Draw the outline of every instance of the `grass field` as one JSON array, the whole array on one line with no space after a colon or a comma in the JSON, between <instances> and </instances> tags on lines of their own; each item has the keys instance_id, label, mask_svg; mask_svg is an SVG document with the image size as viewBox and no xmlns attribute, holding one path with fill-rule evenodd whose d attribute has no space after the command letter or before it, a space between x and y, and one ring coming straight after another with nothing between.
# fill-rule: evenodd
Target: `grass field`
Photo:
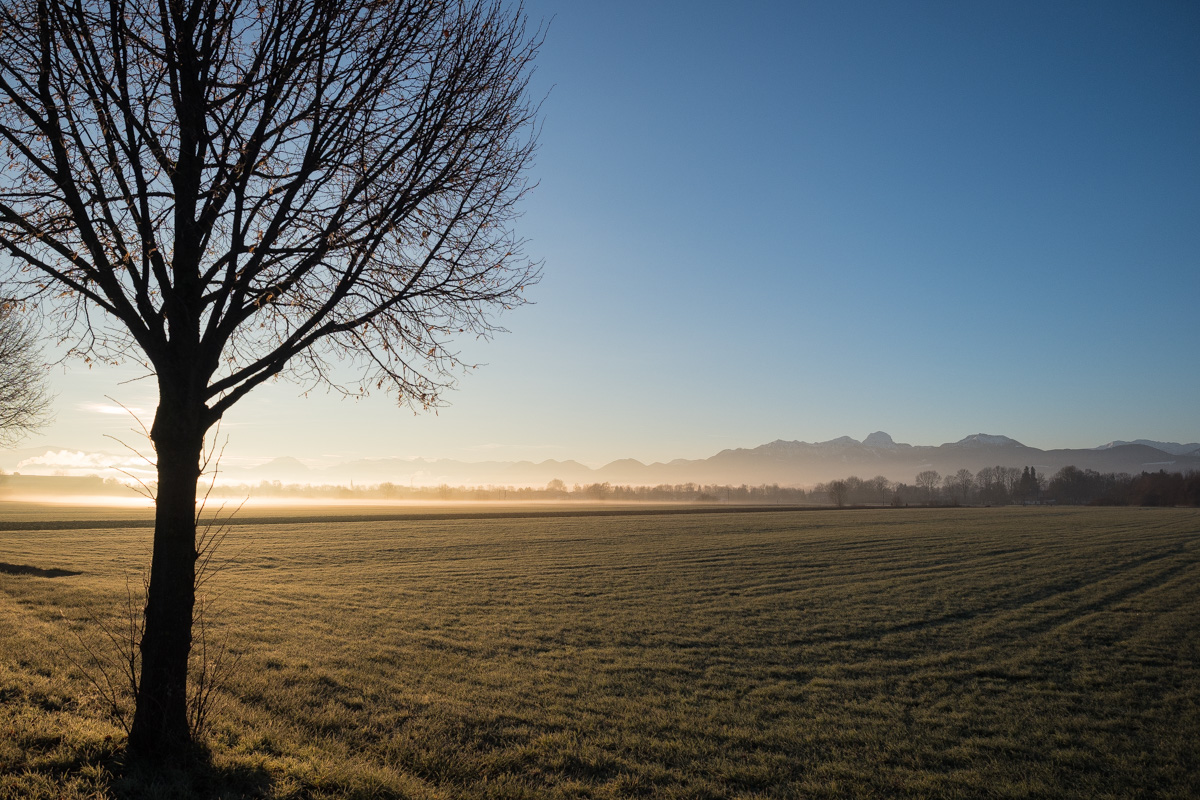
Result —
<instances>
[{"instance_id":1,"label":"grass field","mask_svg":"<svg viewBox=\"0 0 1200 800\"><path fill-rule=\"evenodd\" d=\"M122 775L119 753L123 738L66 654L80 651L72 630L90 609L113 614L147 558L150 529L87 515L79 528L41 529L32 510L0 532L0 563L81 573L57 578L0 570L0 798L121 796L472 798L978 797L1195 798L1200 776L1200 512L1184 510L1011 508L593 516L374 518L310 522L303 515L234 526L223 549L237 559L210 584L225 632L243 657L210 734L211 765L190 775Z\"/></svg>"}]
</instances>

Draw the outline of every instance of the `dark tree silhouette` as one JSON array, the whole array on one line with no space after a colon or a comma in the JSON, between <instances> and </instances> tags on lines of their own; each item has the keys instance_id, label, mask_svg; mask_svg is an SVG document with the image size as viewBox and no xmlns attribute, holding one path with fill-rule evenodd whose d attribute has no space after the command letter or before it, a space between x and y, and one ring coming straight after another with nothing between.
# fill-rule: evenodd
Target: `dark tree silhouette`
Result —
<instances>
[{"instance_id":1,"label":"dark tree silhouette","mask_svg":"<svg viewBox=\"0 0 1200 800\"><path fill-rule=\"evenodd\" d=\"M926 470L917 474L915 481L916 486L922 491L927 503L932 504L935 499L936 492L942 481L941 475L936 470Z\"/></svg>"},{"instance_id":2,"label":"dark tree silhouette","mask_svg":"<svg viewBox=\"0 0 1200 800\"><path fill-rule=\"evenodd\" d=\"M964 468L957 470L953 477L947 476L946 481L951 484L951 490L953 497L962 502L969 502L975 483L974 477L970 471Z\"/></svg>"},{"instance_id":3,"label":"dark tree silhouette","mask_svg":"<svg viewBox=\"0 0 1200 800\"><path fill-rule=\"evenodd\" d=\"M880 503L885 503L893 483L884 476L878 475L866 482L871 494L872 501Z\"/></svg>"},{"instance_id":4,"label":"dark tree silhouette","mask_svg":"<svg viewBox=\"0 0 1200 800\"><path fill-rule=\"evenodd\" d=\"M526 88L541 32L527 32L523 13L490 0L12 0L0 6L0 132L6 157L0 175L0 244L16 266L4 278L27 299L48 304L82 358L143 362L157 379L159 402L151 430L158 470L156 521L142 651L142 679L128 747L132 756L155 761L188 750L185 698L194 599L196 489L205 434L245 393L281 372L353 393L387 386L415 408L434 405L462 366L451 337L494 333L496 311L521 302L521 291L538 276L511 230L515 204L528 188L522 177L533 156L535 111ZM344 359L357 371L349 384L338 380L331 367Z\"/></svg>"},{"instance_id":5,"label":"dark tree silhouette","mask_svg":"<svg viewBox=\"0 0 1200 800\"><path fill-rule=\"evenodd\" d=\"M50 400L40 368L36 338L31 326L18 315L14 307L0 303L0 447L9 447L42 424Z\"/></svg>"}]
</instances>

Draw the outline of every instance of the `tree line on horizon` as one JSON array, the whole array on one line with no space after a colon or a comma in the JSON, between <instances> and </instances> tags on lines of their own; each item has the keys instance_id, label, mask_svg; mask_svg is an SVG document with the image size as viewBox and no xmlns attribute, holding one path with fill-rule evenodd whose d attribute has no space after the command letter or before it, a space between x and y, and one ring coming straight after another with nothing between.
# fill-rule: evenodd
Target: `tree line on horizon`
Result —
<instances>
[{"instance_id":1,"label":"tree line on horizon","mask_svg":"<svg viewBox=\"0 0 1200 800\"><path fill-rule=\"evenodd\" d=\"M807 489L774 484L746 485L688 483L647 486L622 485L605 482L568 485L560 479L552 479L545 487L440 485L436 486L403 486L389 482L357 487L284 484L278 481L215 487L214 496L257 496L428 501L493 501L694 502L763 504L856 505L995 505L1028 504L1173 506L1200 506L1200 472L1102 473L1067 465L1048 478L1034 467L1023 468L996 466L983 468L974 474L965 468L944 476L933 470L921 471L911 483L892 481L881 475L866 480L853 475Z\"/></svg>"},{"instance_id":2,"label":"tree line on horizon","mask_svg":"<svg viewBox=\"0 0 1200 800\"><path fill-rule=\"evenodd\" d=\"M413 486L387 482L357 485L284 483L278 480L213 486L208 496L215 499L266 498L368 501L373 500L423 502L503 501L650 502L696 502L700 503L861 506L925 506L1040 504L1146 506L1200 506L1200 472L1101 473L1068 465L1049 478L1035 468L996 467L986 467L973 474L965 468L944 476L933 470L921 471L911 483L893 481L881 475L866 480L854 475L805 489L774 484L746 485L688 483L639 486L603 482L570 485L556 478L542 487L499 485L451 485ZM22 476L18 473L10 476L0 475L0 484L11 492L95 495L124 493L130 488L114 478Z\"/></svg>"},{"instance_id":3,"label":"tree line on horizon","mask_svg":"<svg viewBox=\"0 0 1200 800\"><path fill-rule=\"evenodd\" d=\"M1200 506L1200 472L1143 472L1137 475L1126 473L1104 473L1067 465L1049 478L1037 472L1036 467L986 467L973 474L965 468L944 476L931 469L916 474L913 484L888 483L881 476L866 481L854 476L819 485L812 490L814 494L822 492L836 506L880 504L883 494L890 494L891 505L984 505L1037 504L1138 506Z\"/></svg>"}]
</instances>

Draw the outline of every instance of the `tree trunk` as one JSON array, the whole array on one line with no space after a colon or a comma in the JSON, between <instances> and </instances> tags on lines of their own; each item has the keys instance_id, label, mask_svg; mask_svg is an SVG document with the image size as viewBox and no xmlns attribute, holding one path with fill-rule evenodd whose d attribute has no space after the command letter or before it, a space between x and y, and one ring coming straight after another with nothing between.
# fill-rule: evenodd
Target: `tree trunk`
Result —
<instances>
[{"instance_id":1,"label":"tree trunk","mask_svg":"<svg viewBox=\"0 0 1200 800\"><path fill-rule=\"evenodd\" d=\"M204 430L199 407L192 409L165 394L160 383L160 403L151 433L157 455L158 480L152 562L145 614L145 628L140 647L142 667L135 712L127 747L131 758L152 763L179 759L189 752L191 742L187 714L187 679L195 589L196 536L195 503Z\"/></svg>"}]
</instances>

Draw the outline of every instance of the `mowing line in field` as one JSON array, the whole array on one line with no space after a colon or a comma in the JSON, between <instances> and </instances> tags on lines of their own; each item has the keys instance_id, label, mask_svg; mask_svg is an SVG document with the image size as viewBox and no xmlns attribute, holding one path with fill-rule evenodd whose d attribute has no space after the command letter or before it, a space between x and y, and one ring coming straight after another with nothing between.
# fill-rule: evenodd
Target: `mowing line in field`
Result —
<instances>
[{"instance_id":1,"label":"mowing line in field","mask_svg":"<svg viewBox=\"0 0 1200 800\"><path fill-rule=\"evenodd\" d=\"M686 507L652 506L644 508L624 506L607 509L533 509L506 511L465 511L390 513L328 514L308 515L235 517L228 522L238 525L322 524L370 522L447 521L558 518L768 513L833 510L825 506L750 505L746 506ZM0 520L0 531L154 528L153 517L140 519L44 520ZM848 509L839 511L881 510L877 508ZM201 524L209 520L202 518Z\"/></svg>"}]
</instances>

